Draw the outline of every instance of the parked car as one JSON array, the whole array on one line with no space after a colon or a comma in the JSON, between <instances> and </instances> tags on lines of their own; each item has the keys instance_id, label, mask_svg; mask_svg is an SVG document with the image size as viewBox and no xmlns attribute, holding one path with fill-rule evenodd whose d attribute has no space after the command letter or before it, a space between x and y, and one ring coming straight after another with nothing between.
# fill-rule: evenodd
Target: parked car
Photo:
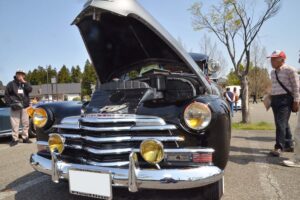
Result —
<instances>
[{"instance_id":1,"label":"parked car","mask_svg":"<svg viewBox=\"0 0 300 200\"><path fill-rule=\"evenodd\" d=\"M203 188L196 194L205 199L220 199L223 193L223 183L224 169L228 161L231 132L231 120L228 106L217 88L207 77L208 73L203 69L206 65L198 65L193 59L160 24L141 7L137 1L127 0L105 1L98 1L94 0L87 3L82 11L76 18L74 22L78 27L95 68L98 77L101 82L97 87L89 103L81 108L75 105L54 103L41 105L35 110L33 120L36 127L38 152L31 155L30 162L34 169L52 177L52 181L56 183L66 179L69 183L69 189L72 194L109 199L113 198L112 187L126 187L131 193L144 189L175 190L198 188Z\"/></svg>"},{"instance_id":2,"label":"parked car","mask_svg":"<svg viewBox=\"0 0 300 200\"><path fill-rule=\"evenodd\" d=\"M5 102L4 98L4 94L0 94L0 138L5 137L11 137L12 135L12 130L10 120L10 108ZM32 123L30 123L29 133L29 137L33 138L33 137L37 136L36 135L33 129ZM21 125L20 128L20 134L22 130L22 129ZM30 119L29 119L30 121L32 120Z\"/></svg>"}]
</instances>

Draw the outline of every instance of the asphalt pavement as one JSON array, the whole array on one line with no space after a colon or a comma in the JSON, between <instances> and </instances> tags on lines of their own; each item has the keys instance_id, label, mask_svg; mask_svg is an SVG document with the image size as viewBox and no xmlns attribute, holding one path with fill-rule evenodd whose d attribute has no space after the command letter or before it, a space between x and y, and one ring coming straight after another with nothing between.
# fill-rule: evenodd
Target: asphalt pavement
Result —
<instances>
[{"instance_id":1,"label":"asphalt pavement","mask_svg":"<svg viewBox=\"0 0 300 200\"><path fill-rule=\"evenodd\" d=\"M292 157L292 153L285 153L279 158L271 157L268 152L273 148L274 142L274 131L233 131L232 135L230 156L228 164L225 171L225 193L222 199L227 200L254 200L268 200L275 199L298 200L300 196L300 168L290 168L282 166L282 160ZM9 147L9 139L2 139L0 141L0 200L5 199L27 200L69 199L73 200L82 199L90 199L69 194L68 184L65 182L57 184L52 183L50 177L34 171L29 164L29 158L30 154L36 151L36 144L20 144L14 147ZM183 191L162 192L156 191L144 191L134 194L129 192L125 189L114 190L114 199L124 200L143 199L197 199L189 194L189 192ZM264 117L258 116L253 118L259 121L268 121L272 122L272 114L265 114ZM261 108L261 105L255 105L250 108L256 114L251 116L264 114ZM239 121L240 114L238 113L234 116L234 121ZM291 121L297 118L292 116ZM292 127L296 124L294 121Z\"/></svg>"}]
</instances>

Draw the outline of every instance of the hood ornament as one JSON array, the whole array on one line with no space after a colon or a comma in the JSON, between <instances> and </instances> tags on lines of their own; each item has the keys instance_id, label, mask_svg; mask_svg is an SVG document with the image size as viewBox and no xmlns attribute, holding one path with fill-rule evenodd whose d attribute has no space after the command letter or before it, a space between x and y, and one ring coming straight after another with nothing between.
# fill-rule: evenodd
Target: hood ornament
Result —
<instances>
[{"instance_id":1,"label":"hood ornament","mask_svg":"<svg viewBox=\"0 0 300 200\"><path fill-rule=\"evenodd\" d=\"M104 106L104 107L99 109L99 112L102 113L111 113L119 111L125 108L127 108L127 105L125 104L121 104L123 105L114 105Z\"/></svg>"}]
</instances>

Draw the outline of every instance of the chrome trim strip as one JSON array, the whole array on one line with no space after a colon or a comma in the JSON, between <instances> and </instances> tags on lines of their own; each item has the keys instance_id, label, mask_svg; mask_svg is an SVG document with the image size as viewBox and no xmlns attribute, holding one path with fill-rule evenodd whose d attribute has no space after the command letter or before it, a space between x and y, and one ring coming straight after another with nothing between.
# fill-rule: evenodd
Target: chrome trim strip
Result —
<instances>
[{"instance_id":1,"label":"chrome trim strip","mask_svg":"<svg viewBox=\"0 0 300 200\"><path fill-rule=\"evenodd\" d=\"M222 179L224 174L222 170L215 166L200 166L198 167L194 167L182 169L163 169L159 170L151 169L144 169L136 168L135 180L139 190L140 188L157 189L167 189L171 190L182 189L195 188L207 185L218 181ZM130 173L128 168L105 167L68 163L61 161L57 161L56 166L60 179L69 179L68 172L70 168L74 169L104 172L108 172L112 174L112 182L113 186L129 187L129 177ZM36 154L32 154L30 158L30 163L33 168L37 171L41 172L45 174L52 175L54 170L51 166L51 160L45 158Z\"/></svg>"},{"instance_id":2,"label":"chrome trim strip","mask_svg":"<svg viewBox=\"0 0 300 200\"><path fill-rule=\"evenodd\" d=\"M89 147L83 147L80 145L67 145L64 147L80 150L84 150L94 154L101 155L118 154L135 152L138 153L140 152L140 149L132 148L128 148L110 149L97 149ZM215 151L212 149L164 149L164 152L167 153L212 153Z\"/></svg>"},{"instance_id":3,"label":"chrome trim strip","mask_svg":"<svg viewBox=\"0 0 300 200\"><path fill-rule=\"evenodd\" d=\"M78 125L72 124L56 124L58 125L53 125L53 128L68 129L72 129L79 130L80 128L79 123Z\"/></svg>"},{"instance_id":4,"label":"chrome trim strip","mask_svg":"<svg viewBox=\"0 0 300 200\"><path fill-rule=\"evenodd\" d=\"M7 129L9 130L4 130L0 131L0 138L3 137L7 137L12 136L12 129ZM19 134L21 134L22 130L22 128L19 128Z\"/></svg>"},{"instance_id":5,"label":"chrome trim strip","mask_svg":"<svg viewBox=\"0 0 300 200\"><path fill-rule=\"evenodd\" d=\"M198 149L194 148L196 149L192 148L188 148L184 149L164 149L164 152L167 153L214 153L215 150L211 148L200 148Z\"/></svg>"},{"instance_id":6,"label":"chrome trim strip","mask_svg":"<svg viewBox=\"0 0 300 200\"><path fill-rule=\"evenodd\" d=\"M129 161L113 162L106 162L108 163L103 162L99 162L91 161L87 160L86 163L92 165L102 167L116 167L125 166L129 164Z\"/></svg>"},{"instance_id":7,"label":"chrome trim strip","mask_svg":"<svg viewBox=\"0 0 300 200\"><path fill-rule=\"evenodd\" d=\"M111 149L97 149L86 147L82 149L86 150L88 152L99 155L103 155L116 154L121 154L128 153L132 152L132 148L127 148Z\"/></svg>"},{"instance_id":8,"label":"chrome trim strip","mask_svg":"<svg viewBox=\"0 0 300 200\"><path fill-rule=\"evenodd\" d=\"M65 147L68 148L79 150L82 150L83 149L82 145L78 145L72 144L73 145L64 144Z\"/></svg>"},{"instance_id":9,"label":"chrome trim strip","mask_svg":"<svg viewBox=\"0 0 300 200\"><path fill-rule=\"evenodd\" d=\"M83 122L90 123L112 123L129 122L133 122L137 125L135 126L157 126L166 125L165 121L162 118L150 116L144 116L134 115L127 118L117 118L111 117L113 118L95 117L85 117L81 118L82 123Z\"/></svg>"},{"instance_id":10,"label":"chrome trim strip","mask_svg":"<svg viewBox=\"0 0 300 200\"><path fill-rule=\"evenodd\" d=\"M66 129L72 129L79 130L81 129L91 131L131 131L142 131L159 130L173 130L177 129L175 125L170 125L152 126L135 126L117 127L91 127L83 126L68 124L60 124L52 126L55 128Z\"/></svg>"},{"instance_id":11,"label":"chrome trim strip","mask_svg":"<svg viewBox=\"0 0 300 200\"><path fill-rule=\"evenodd\" d=\"M68 117L64 118L61 123L53 126L54 128L69 129L73 129L80 130L80 129L92 131L126 131L159 130L172 130L176 129L176 126L167 124L162 118L153 116L149 116L130 114L102 114L96 113L94 114L90 114L83 117L78 116ZM134 126L116 127L99 127L81 126L79 121L95 124L108 123L116 124L124 122L132 122L136 124Z\"/></svg>"},{"instance_id":12,"label":"chrome trim strip","mask_svg":"<svg viewBox=\"0 0 300 200\"><path fill-rule=\"evenodd\" d=\"M4 130L0 131L0 134L3 133L11 132L10 133L13 131L10 129L6 129L8 130Z\"/></svg>"},{"instance_id":13,"label":"chrome trim strip","mask_svg":"<svg viewBox=\"0 0 300 200\"><path fill-rule=\"evenodd\" d=\"M160 136L156 137L154 136L150 137L144 136L127 136L109 137L102 137L102 138L87 136L82 136L78 134L60 134L64 137L68 139L83 139L83 140L95 142L100 143L120 142L141 141L148 139L155 138L155 139L160 141L163 142L172 141L170 142L177 141L184 141L184 137L176 136Z\"/></svg>"},{"instance_id":14,"label":"chrome trim strip","mask_svg":"<svg viewBox=\"0 0 300 200\"><path fill-rule=\"evenodd\" d=\"M142 127L135 126L129 127L131 126L121 127L93 127L81 126L81 129L89 131L142 131L159 130L173 130L177 129L175 125L164 125L160 126L140 126Z\"/></svg>"},{"instance_id":15,"label":"chrome trim strip","mask_svg":"<svg viewBox=\"0 0 300 200\"><path fill-rule=\"evenodd\" d=\"M61 124L78 125L79 123L79 118L80 120L81 116L71 116L69 117L63 118L61 122Z\"/></svg>"},{"instance_id":16,"label":"chrome trim strip","mask_svg":"<svg viewBox=\"0 0 300 200\"><path fill-rule=\"evenodd\" d=\"M10 133L0 133L0 138L5 137L7 137L12 136L12 132L8 132Z\"/></svg>"}]
</instances>

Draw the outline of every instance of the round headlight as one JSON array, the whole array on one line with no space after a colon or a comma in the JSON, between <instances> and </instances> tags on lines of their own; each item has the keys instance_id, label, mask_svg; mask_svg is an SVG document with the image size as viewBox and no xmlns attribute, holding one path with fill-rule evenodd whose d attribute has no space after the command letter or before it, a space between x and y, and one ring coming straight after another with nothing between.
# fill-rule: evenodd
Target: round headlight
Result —
<instances>
[{"instance_id":1,"label":"round headlight","mask_svg":"<svg viewBox=\"0 0 300 200\"><path fill-rule=\"evenodd\" d=\"M34 109L31 105L30 107L28 107L26 111L27 111L28 116L32 118L34 113Z\"/></svg>"},{"instance_id":2,"label":"round headlight","mask_svg":"<svg viewBox=\"0 0 300 200\"><path fill-rule=\"evenodd\" d=\"M65 139L61 136L58 134L50 134L49 137L48 141L49 149L52 152L58 152L60 154L62 153L64 149L64 145Z\"/></svg>"},{"instance_id":3,"label":"round headlight","mask_svg":"<svg viewBox=\"0 0 300 200\"><path fill-rule=\"evenodd\" d=\"M38 108L36 109L35 110L33 116L33 121L34 125L40 128L41 128L45 126L48 120L48 118L46 110L45 110L42 108Z\"/></svg>"},{"instance_id":4,"label":"round headlight","mask_svg":"<svg viewBox=\"0 0 300 200\"><path fill-rule=\"evenodd\" d=\"M156 164L162 161L164 157L164 151L163 144L160 142L156 140L145 140L141 143L140 148L140 153L144 160L151 164Z\"/></svg>"},{"instance_id":5,"label":"round headlight","mask_svg":"<svg viewBox=\"0 0 300 200\"><path fill-rule=\"evenodd\" d=\"M187 126L192 129L195 130L199 130L203 129L208 126L211 120L211 112L208 106L205 104L198 102L194 102L187 106L184 112L184 120Z\"/></svg>"}]
</instances>

